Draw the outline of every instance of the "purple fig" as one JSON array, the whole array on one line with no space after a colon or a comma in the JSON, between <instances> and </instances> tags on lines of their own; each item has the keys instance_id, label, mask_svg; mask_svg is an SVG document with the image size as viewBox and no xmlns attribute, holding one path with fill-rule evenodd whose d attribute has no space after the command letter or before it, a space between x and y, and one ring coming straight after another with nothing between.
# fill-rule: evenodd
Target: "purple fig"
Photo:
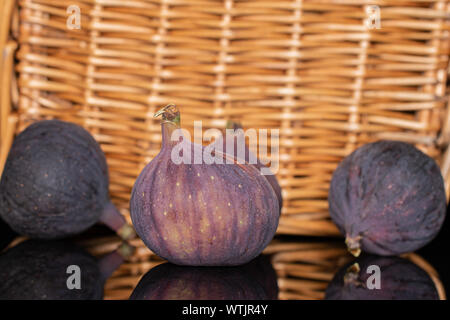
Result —
<instances>
[{"instance_id":1,"label":"purple fig","mask_svg":"<svg viewBox=\"0 0 450 320\"><path fill-rule=\"evenodd\" d=\"M88 131L75 124L56 120L44 120L32 124L17 136L10 150L0 182L0 215L9 226L19 234L38 239L53 239L67 237L83 232L100 220L114 230L125 239L131 238L135 232L110 201L108 193L109 180L105 156L97 143Z\"/></svg>"},{"instance_id":2,"label":"purple fig","mask_svg":"<svg viewBox=\"0 0 450 320\"><path fill-rule=\"evenodd\" d=\"M444 221L446 210L446 197L443 179L439 168L434 160L410 144L393 141L380 141L362 146L345 158L339 165L333 175L328 196L330 216L346 239L349 250L357 257L361 251L382 255L397 255L417 250L431 241L438 233Z\"/></svg>"},{"instance_id":3,"label":"purple fig","mask_svg":"<svg viewBox=\"0 0 450 320\"><path fill-rule=\"evenodd\" d=\"M279 214L278 200L274 191L270 184L253 165L239 164L225 154L214 155L225 161L221 164L196 159L198 154L203 155L205 150L203 146L192 143L182 136L179 140L171 141L172 134L180 133L180 113L174 105L168 105L156 114L162 116L162 150L143 170L136 181L132 193L130 204L131 217L137 233L148 247L159 256L175 264L198 266L228 266L244 264L258 256L272 239L278 226ZM180 161L171 158L174 153L179 156L188 161Z\"/></svg>"}]
</instances>

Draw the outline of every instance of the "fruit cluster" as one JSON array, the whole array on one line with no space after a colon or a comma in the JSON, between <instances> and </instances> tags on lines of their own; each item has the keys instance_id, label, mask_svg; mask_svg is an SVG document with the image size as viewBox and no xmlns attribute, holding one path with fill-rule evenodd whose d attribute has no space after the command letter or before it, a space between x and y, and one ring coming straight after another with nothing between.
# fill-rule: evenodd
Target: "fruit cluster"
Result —
<instances>
[{"instance_id":1,"label":"fruit cluster","mask_svg":"<svg viewBox=\"0 0 450 320\"><path fill-rule=\"evenodd\" d=\"M175 264L201 266L225 266L245 264L259 255L272 239L277 228L282 204L281 189L274 175L269 176L261 175L260 170L262 163L250 164L247 159L252 155L245 145L245 161L238 161L228 149L224 140L224 153L218 156L228 161L224 165L213 163L178 164L171 160L172 151L180 144L171 141L172 132L180 128L180 113L174 105L168 105L156 114L162 116L162 150L144 169L137 179L131 195L130 210L134 228L147 246L160 256ZM110 201L108 193L109 180L106 159L99 145L89 133L78 125L57 120L44 120L32 124L17 136L10 150L0 183L0 215L10 228L19 234L35 239L59 239L81 233L97 222L102 222L114 230L125 240L132 239L136 233ZM180 145L189 147L193 159L198 151L204 153L204 147L183 139ZM237 124L230 123L237 129ZM235 139L241 138L237 133Z\"/></svg>"},{"instance_id":2,"label":"fruit cluster","mask_svg":"<svg viewBox=\"0 0 450 320\"><path fill-rule=\"evenodd\" d=\"M134 229L147 246L158 255L175 264L197 266L229 266L245 264L259 255L272 239L277 228L282 204L281 189L274 175L260 175L261 163L252 164L247 160L253 156L246 146L244 161L237 161L234 150L229 150L224 142L223 153L214 155L225 160L227 164L209 163L175 163L171 158L174 152L185 152L180 156L194 159L197 153L205 153L205 147L192 143L181 135L179 140L171 140L173 133L180 128L180 111L173 105L167 105L154 116L162 116L162 147L160 152L142 171L135 183L130 199L130 211ZM56 120L48 120L34 123L16 137L7 159L0 184L0 216L16 233L39 239L57 239L80 233L99 221L109 226L125 239L133 238L135 232L110 201L108 193L108 172L105 157L98 144L90 134L78 125ZM382 255L397 255L416 250L433 240L443 224L446 208L446 198L443 179L438 166L433 160L410 144L393 141L380 141L362 146L343 160L333 174L329 192L329 207L331 217L345 237L348 248L357 257L361 251Z\"/></svg>"}]
</instances>

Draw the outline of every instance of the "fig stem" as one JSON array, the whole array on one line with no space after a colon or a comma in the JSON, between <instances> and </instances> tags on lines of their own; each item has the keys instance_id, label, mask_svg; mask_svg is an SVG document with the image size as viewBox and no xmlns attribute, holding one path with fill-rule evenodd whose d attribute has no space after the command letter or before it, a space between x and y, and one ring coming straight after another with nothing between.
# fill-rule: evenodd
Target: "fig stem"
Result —
<instances>
[{"instance_id":1,"label":"fig stem","mask_svg":"<svg viewBox=\"0 0 450 320\"><path fill-rule=\"evenodd\" d=\"M124 240L130 240L135 238L136 237L136 233L134 229L130 224L126 223L118 230L117 229L117 234Z\"/></svg>"},{"instance_id":2,"label":"fig stem","mask_svg":"<svg viewBox=\"0 0 450 320\"><path fill-rule=\"evenodd\" d=\"M100 258L98 265L100 272L103 283L117 270L124 261L134 254L136 248L132 246L125 242L124 241L117 249L112 252L108 253Z\"/></svg>"},{"instance_id":3,"label":"fig stem","mask_svg":"<svg viewBox=\"0 0 450 320\"><path fill-rule=\"evenodd\" d=\"M344 276L344 284L348 285L349 284L361 285L360 281L358 281L360 271L360 267L358 263L354 263L348 268Z\"/></svg>"},{"instance_id":4,"label":"fig stem","mask_svg":"<svg viewBox=\"0 0 450 320\"><path fill-rule=\"evenodd\" d=\"M178 109L175 104L168 104L154 114L154 118L158 118L161 114L163 121L163 122L167 122L172 123L178 126L180 125L180 113Z\"/></svg>"},{"instance_id":5,"label":"fig stem","mask_svg":"<svg viewBox=\"0 0 450 320\"><path fill-rule=\"evenodd\" d=\"M354 256L357 257L361 254L360 241L362 237L359 235L355 237L350 237L352 236L348 235L347 234L345 242L347 246L348 251Z\"/></svg>"},{"instance_id":6,"label":"fig stem","mask_svg":"<svg viewBox=\"0 0 450 320\"><path fill-rule=\"evenodd\" d=\"M227 120L226 125L226 129L232 129L236 130L238 129L242 129L242 125L238 122L231 120Z\"/></svg>"},{"instance_id":7,"label":"fig stem","mask_svg":"<svg viewBox=\"0 0 450 320\"><path fill-rule=\"evenodd\" d=\"M162 146L172 146L180 141L172 141L171 139L174 132L180 128L180 113L177 107L173 104L168 104L160 110L154 114L155 118L161 115L162 117L161 127L162 137Z\"/></svg>"},{"instance_id":8,"label":"fig stem","mask_svg":"<svg viewBox=\"0 0 450 320\"><path fill-rule=\"evenodd\" d=\"M134 238L136 235L133 227L127 223L124 217L110 201L104 208L99 220L99 221L107 226L116 232L122 239L127 240Z\"/></svg>"}]
</instances>

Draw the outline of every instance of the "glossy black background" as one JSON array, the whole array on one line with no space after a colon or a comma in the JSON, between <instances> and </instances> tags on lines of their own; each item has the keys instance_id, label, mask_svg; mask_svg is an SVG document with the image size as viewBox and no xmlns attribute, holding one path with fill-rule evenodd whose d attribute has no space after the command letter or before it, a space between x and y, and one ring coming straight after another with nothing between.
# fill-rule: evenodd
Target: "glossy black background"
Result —
<instances>
[{"instance_id":1,"label":"glossy black background","mask_svg":"<svg viewBox=\"0 0 450 320\"><path fill-rule=\"evenodd\" d=\"M444 224L437 237L433 241L423 248L417 251L417 253L430 263L434 267L438 273L448 296L450 288L450 258L449 254L450 236L450 211L448 206L447 209L447 215Z\"/></svg>"},{"instance_id":2,"label":"glossy black background","mask_svg":"<svg viewBox=\"0 0 450 320\"><path fill-rule=\"evenodd\" d=\"M450 243L450 210L447 208L447 216L443 226L436 238L429 244L416 252L418 254L431 264L438 273L446 291L447 295L450 291L450 258L448 252L448 246ZM0 250L4 249L17 235L4 223L0 220ZM312 238L289 236L277 236L278 239L293 242L306 242L313 241L313 242L344 241L336 238ZM112 234L108 228L97 225L83 234L76 237L77 238L83 238L84 236L101 235L105 235Z\"/></svg>"},{"instance_id":3,"label":"glossy black background","mask_svg":"<svg viewBox=\"0 0 450 320\"><path fill-rule=\"evenodd\" d=\"M1 250L7 246L14 238L16 235L9 227L8 225L1 220L0 221L0 250Z\"/></svg>"}]
</instances>

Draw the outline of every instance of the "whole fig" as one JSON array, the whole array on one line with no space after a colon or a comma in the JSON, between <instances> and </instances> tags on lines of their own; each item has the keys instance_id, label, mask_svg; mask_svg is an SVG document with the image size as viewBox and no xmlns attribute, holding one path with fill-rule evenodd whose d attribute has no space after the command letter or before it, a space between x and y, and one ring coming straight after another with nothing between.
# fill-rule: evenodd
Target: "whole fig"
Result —
<instances>
[{"instance_id":1,"label":"whole fig","mask_svg":"<svg viewBox=\"0 0 450 320\"><path fill-rule=\"evenodd\" d=\"M446 198L443 179L439 168L434 160L410 144L396 141L380 141L362 146L349 155L339 165L333 175L329 191L329 208L331 217L346 238L346 242L350 252L357 256L361 250L374 254L385 255L397 255L417 250L431 241L438 233L444 221L446 210Z\"/></svg>"},{"instance_id":2,"label":"whole fig","mask_svg":"<svg viewBox=\"0 0 450 320\"><path fill-rule=\"evenodd\" d=\"M270 184L254 166L246 164L236 164L235 159L224 154L214 154L221 159L227 160L220 164L214 161L210 163L202 159L198 159L198 155L204 155L205 147L192 143L181 134L180 125L180 113L174 105L168 105L156 114L163 116L162 127L162 147L160 152L143 170L136 181L133 189L130 204L131 217L137 233L148 247L159 256L175 264L198 266L229 266L243 264L258 256L272 239L278 226L279 214L278 200L274 191ZM172 134L180 137L172 141Z\"/></svg>"},{"instance_id":3,"label":"whole fig","mask_svg":"<svg viewBox=\"0 0 450 320\"><path fill-rule=\"evenodd\" d=\"M385 257L370 255L359 257L356 261L349 264L340 269L327 287L326 292L325 299L330 300L439 300L439 294L433 281L425 271L407 259L396 257ZM372 266L379 267L378 271ZM380 272L377 276L375 272ZM375 279L378 275L380 279Z\"/></svg>"},{"instance_id":4,"label":"whole fig","mask_svg":"<svg viewBox=\"0 0 450 320\"><path fill-rule=\"evenodd\" d=\"M129 298L132 300L259 300L276 299L277 297L274 290L277 286L277 277L271 265L266 265L268 261L257 258L249 263L241 266L233 267L191 267L179 266L168 263L161 264L147 272L140 281ZM260 267L269 272L262 277Z\"/></svg>"},{"instance_id":5,"label":"whole fig","mask_svg":"<svg viewBox=\"0 0 450 320\"><path fill-rule=\"evenodd\" d=\"M11 228L19 234L38 239L52 239L66 237L80 233L99 221L103 222L125 238L129 238L134 232L123 217L110 201L108 193L109 180L105 156L97 143L88 131L75 124L57 120L43 120L30 125L16 137L10 150L0 182L0 215Z\"/></svg>"}]
</instances>

